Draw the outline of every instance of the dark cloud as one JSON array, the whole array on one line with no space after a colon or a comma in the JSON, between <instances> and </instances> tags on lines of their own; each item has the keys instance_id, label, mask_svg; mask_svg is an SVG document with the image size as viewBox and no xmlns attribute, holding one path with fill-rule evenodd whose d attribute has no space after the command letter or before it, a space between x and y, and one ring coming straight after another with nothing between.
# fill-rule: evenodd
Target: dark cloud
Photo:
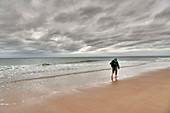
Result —
<instances>
[{"instance_id":1,"label":"dark cloud","mask_svg":"<svg viewBox=\"0 0 170 113\"><path fill-rule=\"evenodd\" d=\"M54 19L56 22L67 23L73 23L71 22L80 23L85 22L91 19L97 15L102 12L102 8L100 7L90 6L86 6L88 7L84 7L80 8L73 12L62 12L57 15Z\"/></svg>"},{"instance_id":2,"label":"dark cloud","mask_svg":"<svg viewBox=\"0 0 170 113\"><path fill-rule=\"evenodd\" d=\"M99 27L98 29L101 30L110 29L111 28L118 27L119 24L122 24L122 22L113 17L109 16L110 17L101 17L97 22L97 23Z\"/></svg>"},{"instance_id":3,"label":"dark cloud","mask_svg":"<svg viewBox=\"0 0 170 113\"><path fill-rule=\"evenodd\" d=\"M87 18L91 18L102 12L102 8L100 7L95 6L97 7L94 6L87 6L89 7L84 7L79 9L78 12L80 16L86 19Z\"/></svg>"},{"instance_id":4,"label":"dark cloud","mask_svg":"<svg viewBox=\"0 0 170 113\"><path fill-rule=\"evenodd\" d=\"M161 35L166 36L170 36L170 31L164 31L159 34L160 35L163 36Z\"/></svg>"},{"instance_id":5,"label":"dark cloud","mask_svg":"<svg viewBox=\"0 0 170 113\"><path fill-rule=\"evenodd\" d=\"M145 14L141 15L140 15L134 20L136 21L146 21L152 16L148 13Z\"/></svg>"},{"instance_id":6,"label":"dark cloud","mask_svg":"<svg viewBox=\"0 0 170 113\"><path fill-rule=\"evenodd\" d=\"M157 19L165 19L169 20L170 16L170 8L166 8L168 9L165 9L159 13L154 17Z\"/></svg>"},{"instance_id":7,"label":"dark cloud","mask_svg":"<svg viewBox=\"0 0 170 113\"><path fill-rule=\"evenodd\" d=\"M140 47L147 48L144 46L140 46L144 44L150 46L157 42L157 41L161 41L160 40L150 39L148 40L135 42L132 42L132 44L127 44L116 46L117 48L128 47L133 47L136 46L134 47L138 46Z\"/></svg>"},{"instance_id":8,"label":"dark cloud","mask_svg":"<svg viewBox=\"0 0 170 113\"><path fill-rule=\"evenodd\" d=\"M77 22L79 19L79 15L75 13L61 13L55 17L54 20L57 22L67 23L68 22Z\"/></svg>"}]
</instances>

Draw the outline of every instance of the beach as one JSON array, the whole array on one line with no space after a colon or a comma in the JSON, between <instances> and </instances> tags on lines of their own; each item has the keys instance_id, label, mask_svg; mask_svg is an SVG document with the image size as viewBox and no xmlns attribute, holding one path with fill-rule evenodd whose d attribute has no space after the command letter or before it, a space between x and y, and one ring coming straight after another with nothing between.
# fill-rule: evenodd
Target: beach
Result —
<instances>
[{"instance_id":1,"label":"beach","mask_svg":"<svg viewBox=\"0 0 170 113\"><path fill-rule=\"evenodd\" d=\"M142 73L140 76L130 77L125 79L119 80L116 82L110 82L109 84L101 85L100 87L82 88L78 89L76 92L63 95L53 95L41 100L36 99L12 106L1 106L0 113L9 113L13 112L18 113L170 113L170 68L164 69Z\"/></svg>"},{"instance_id":2,"label":"beach","mask_svg":"<svg viewBox=\"0 0 170 113\"><path fill-rule=\"evenodd\" d=\"M0 3L0 90L0 113L170 113L170 0L80 0L1 0Z\"/></svg>"}]
</instances>

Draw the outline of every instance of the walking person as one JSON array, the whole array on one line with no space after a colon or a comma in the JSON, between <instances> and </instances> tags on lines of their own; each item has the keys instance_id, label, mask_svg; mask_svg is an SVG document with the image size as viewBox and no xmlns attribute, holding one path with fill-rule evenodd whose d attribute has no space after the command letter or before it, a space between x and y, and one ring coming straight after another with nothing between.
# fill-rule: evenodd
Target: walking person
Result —
<instances>
[{"instance_id":1,"label":"walking person","mask_svg":"<svg viewBox=\"0 0 170 113\"><path fill-rule=\"evenodd\" d=\"M115 72L115 81L117 81L117 69L120 69L119 63L116 57L115 59L110 62L110 64L112 68L112 72L111 79L113 83L113 75Z\"/></svg>"}]
</instances>

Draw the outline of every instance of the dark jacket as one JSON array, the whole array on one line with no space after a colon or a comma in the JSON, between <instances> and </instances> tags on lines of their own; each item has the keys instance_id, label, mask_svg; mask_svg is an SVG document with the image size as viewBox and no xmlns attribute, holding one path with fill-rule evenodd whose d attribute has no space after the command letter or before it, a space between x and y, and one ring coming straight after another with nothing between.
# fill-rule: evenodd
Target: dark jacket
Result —
<instances>
[{"instance_id":1,"label":"dark jacket","mask_svg":"<svg viewBox=\"0 0 170 113\"><path fill-rule=\"evenodd\" d=\"M119 63L117 60L118 59L115 59L110 62L112 63L110 63L113 68L118 68L119 69L120 68ZM112 64L115 62L116 62L116 65Z\"/></svg>"}]
</instances>

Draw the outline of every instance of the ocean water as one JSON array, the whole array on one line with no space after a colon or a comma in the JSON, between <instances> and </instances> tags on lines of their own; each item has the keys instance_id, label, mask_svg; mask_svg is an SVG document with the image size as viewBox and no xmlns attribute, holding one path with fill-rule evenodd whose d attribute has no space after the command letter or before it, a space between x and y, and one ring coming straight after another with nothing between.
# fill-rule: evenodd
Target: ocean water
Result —
<instances>
[{"instance_id":1,"label":"ocean water","mask_svg":"<svg viewBox=\"0 0 170 113\"><path fill-rule=\"evenodd\" d=\"M9 105L16 105L17 103L24 102L27 100L38 98L43 98L48 95L53 95L62 94L67 92L71 93L78 92L77 88L91 87L95 87L101 84L106 83L110 83L111 68L109 63L114 57L69 57L71 58L65 57L58 58L0 58L0 93L1 91L0 100L0 105L4 106ZM158 57L138 57L135 56L131 57L117 57L121 68L118 72L118 79L122 79L138 75L143 72L150 71L170 67L170 57L162 56L163 57L156 56Z\"/></svg>"}]
</instances>

